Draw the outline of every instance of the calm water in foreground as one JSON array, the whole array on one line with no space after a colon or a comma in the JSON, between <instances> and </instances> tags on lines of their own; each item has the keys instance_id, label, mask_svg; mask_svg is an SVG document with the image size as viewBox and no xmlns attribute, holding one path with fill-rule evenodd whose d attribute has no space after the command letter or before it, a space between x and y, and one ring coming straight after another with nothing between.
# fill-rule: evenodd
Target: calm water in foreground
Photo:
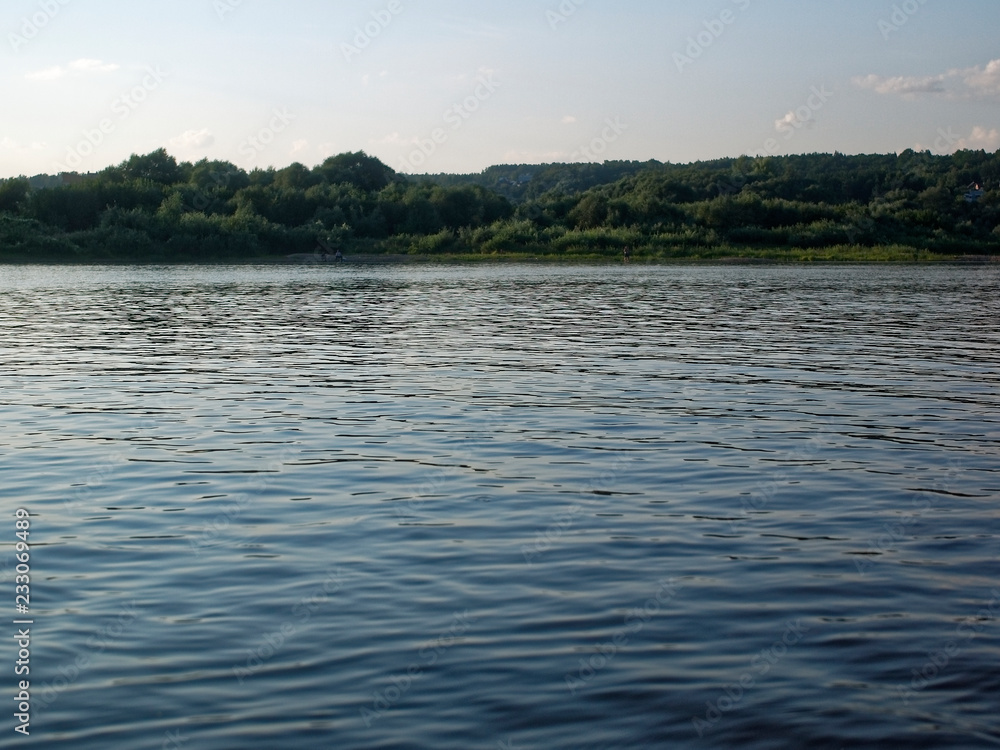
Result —
<instances>
[{"instance_id":1,"label":"calm water in foreground","mask_svg":"<svg viewBox=\"0 0 1000 750\"><path fill-rule=\"evenodd\" d=\"M1000 269L985 267L346 267L0 268L0 480L6 524L0 570L14 620L14 509L31 511L31 737L13 732L14 646L9 636L0 656L8 709L0 745L71 748L568 750L618 748L967 748L1000 746Z\"/></svg>"}]
</instances>

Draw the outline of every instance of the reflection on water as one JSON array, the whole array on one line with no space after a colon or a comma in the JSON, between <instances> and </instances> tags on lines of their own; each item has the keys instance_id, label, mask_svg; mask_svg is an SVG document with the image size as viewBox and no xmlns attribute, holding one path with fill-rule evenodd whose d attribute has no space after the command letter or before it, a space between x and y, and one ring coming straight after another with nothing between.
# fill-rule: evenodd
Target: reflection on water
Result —
<instances>
[{"instance_id":1,"label":"reflection on water","mask_svg":"<svg viewBox=\"0 0 1000 750\"><path fill-rule=\"evenodd\" d=\"M8 518L19 505L32 511L32 743L40 747L351 748L982 747L1000 744L994 697L1000 692L998 344L998 269L906 267L336 267L0 268L1 478ZM8 544L0 570L13 587L13 550Z\"/></svg>"}]
</instances>

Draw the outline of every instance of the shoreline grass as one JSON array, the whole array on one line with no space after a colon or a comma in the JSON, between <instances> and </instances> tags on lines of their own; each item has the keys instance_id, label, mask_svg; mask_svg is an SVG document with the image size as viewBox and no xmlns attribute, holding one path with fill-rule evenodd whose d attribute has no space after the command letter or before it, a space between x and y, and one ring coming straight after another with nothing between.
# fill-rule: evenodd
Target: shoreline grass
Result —
<instances>
[{"instance_id":1,"label":"shoreline grass","mask_svg":"<svg viewBox=\"0 0 1000 750\"><path fill-rule=\"evenodd\" d=\"M632 251L629 263L642 265L721 264L803 264L826 263L875 264L988 264L1000 262L1000 255L971 252L964 254L941 253L903 245L892 245L869 247L843 245L815 248L750 248L721 245L712 248L638 249ZM389 249L380 244L348 249L344 254L344 264L439 263L524 263L622 265L625 259L616 251L554 251L543 248L519 249L486 252L469 249L429 252L417 247L403 249L394 243ZM197 258L170 258L153 253L146 257L29 257L0 251L0 265L338 265L319 254L299 253Z\"/></svg>"}]
</instances>

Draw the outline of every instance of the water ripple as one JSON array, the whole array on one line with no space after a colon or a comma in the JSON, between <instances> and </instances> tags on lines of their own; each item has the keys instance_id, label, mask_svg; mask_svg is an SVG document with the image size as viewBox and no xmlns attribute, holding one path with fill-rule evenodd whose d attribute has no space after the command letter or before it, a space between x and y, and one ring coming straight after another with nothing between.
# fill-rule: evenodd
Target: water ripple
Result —
<instances>
[{"instance_id":1,"label":"water ripple","mask_svg":"<svg viewBox=\"0 0 1000 750\"><path fill-rule=\"evenodd\" d=\"M1000 328L995 311L1000 272L989 267L621 267L8 267L0 273L0 363L5 379L0 470L9 508L32 511L33 741L42 747L357 748L974 747L1000 745L994 698L1000 688L999 562ZM15 561L9 543L0 570L11 586Z\"/></svg>"}]
</instances>

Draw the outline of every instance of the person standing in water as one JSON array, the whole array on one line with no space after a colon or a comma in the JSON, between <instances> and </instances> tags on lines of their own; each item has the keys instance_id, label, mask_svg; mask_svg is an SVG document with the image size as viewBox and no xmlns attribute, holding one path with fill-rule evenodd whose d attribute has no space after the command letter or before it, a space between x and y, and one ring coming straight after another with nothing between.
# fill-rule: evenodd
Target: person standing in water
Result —
<instances>
[{"instance_id":1,"label":"person standing in water","mask_svg":"<svg viewBox=\"0 0 1000 750\"><path fill-rule=\"evenodd\" d=\"M630 263L630 246L625 246L623 250L623 259L624 263Z\"/></svg>"}]
</instances>

